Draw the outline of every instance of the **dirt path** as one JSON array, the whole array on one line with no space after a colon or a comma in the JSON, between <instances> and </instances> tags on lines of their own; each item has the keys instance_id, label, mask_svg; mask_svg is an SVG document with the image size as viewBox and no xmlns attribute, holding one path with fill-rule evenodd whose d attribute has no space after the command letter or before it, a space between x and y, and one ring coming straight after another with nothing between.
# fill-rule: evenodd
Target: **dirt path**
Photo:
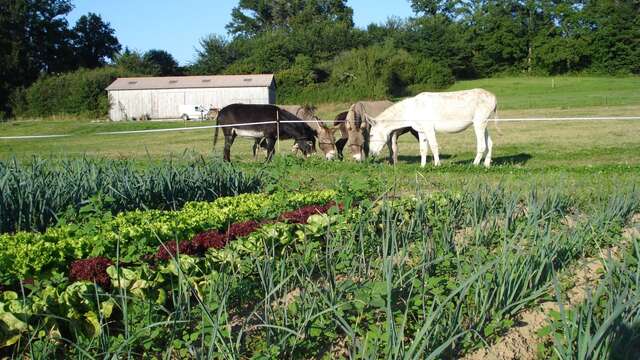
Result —
<instances>
[{"instance_id":1,"label":"dirt path","mask_svg":"<svg viewBox=\"0 0 640 360\"><path fill-rule=\"evenodd\" d=\"M556 301L542 303L536 308L525 311L518 316L518 323L503 337L496 343L487 348L479 350L462 358L466 360L533 360L537 359L536 353L538 345L541 339L536 335L537 331L544 327L549 319L548 315L551 310L560 310ZM596 287L600 277L600 272L603 268L601 259L612 255L615 259L620 255L618 246L607 250L602 250L599 258L585 258L572 267L569 277L575 280L575 284L565 295L566 300L565 307L572 307L586 300L588 290ZM623 236L626 242L640 237L640 213L633 216L632 225L624 230Z\"/></svg>"}]
</instances>

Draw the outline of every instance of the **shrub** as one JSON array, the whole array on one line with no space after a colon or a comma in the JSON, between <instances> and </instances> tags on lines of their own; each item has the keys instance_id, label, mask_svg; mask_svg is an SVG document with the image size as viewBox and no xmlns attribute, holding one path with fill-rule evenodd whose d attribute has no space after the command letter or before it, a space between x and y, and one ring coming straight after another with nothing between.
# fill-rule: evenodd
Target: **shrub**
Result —
<instances>
[{"instance_id":1,"label":"shrub","mask_svg":"<svg viewBox=\"0 0 640 360\"><path fill-rule=\"evenodd\" d=\"M43 117L60 114L64 114L86 116L95 118L104 117L109 113L109 102L106 87L119 77L135 75L119 68L113 67L107 67L93 70L81 69L67 74L43 76L24 91L17 90L12 97L12 104L16 117Z\"/></svg>"},{"instance_id":2,"label":"shrub","mask_svg":"<svg viewBox=\"0 0 640 360\"><path fill-rule=\"evenodd\" d=\"M447 88L455 82L455 79L453 73L449 67L441 63L433 61L429 59L425 59L418 63L415 71L416 75L415 80L417 84L422 84L427 86L431 89L436 90Z\"/></svg>"}]
</instances>

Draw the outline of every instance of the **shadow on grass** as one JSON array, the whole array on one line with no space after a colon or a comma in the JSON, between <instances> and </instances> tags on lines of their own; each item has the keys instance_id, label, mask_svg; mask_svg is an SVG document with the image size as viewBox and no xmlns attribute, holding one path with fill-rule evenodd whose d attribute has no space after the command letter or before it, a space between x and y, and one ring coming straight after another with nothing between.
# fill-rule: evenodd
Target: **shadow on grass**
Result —
<instances>
[{"instance_id":1,"label":"shadow on grass","mask_svg":"<svg viewBox=\"0 0 640 360\"><path fill-rule=\"evenodd\" d=\"M400 162L413 163L420 163L421 161L421 156L419 155L399 155L398 157L398 161ZM444 154L440 154L440 158L441 160L445 160L450 159L455 157L454 155ZM427 158L427 163L431 163L433 162L433 158L430 154ZM388 161L388 157L383 160Z\"/></svg>"},{"instance_id":2,"label":"shadow on grass","mask_svg":"<svg viewBox=\"0 0 640 360\"><path fill-rule=\"evenodd\" d=\"M533 157L529 154L525 153L520 153L518 154L505 156L495 157L492 158L492 166L498 166L502 165L513 166L517 166L515 165L521 166L525 165ZM462 160L454 162L454 164L459 165L468 165L472 164L473 159L468 160Z\"/></svg>"},{"instance_id":3,"label":"shadow on grass","mask_svg":"<svg viewBox=\"0 0 640 360\"><path fill-rule=\"evenodd\" d=\"M520 153L518 154L505 156L495 157L492 160L492 165L525 165L528 161L532 159L531 155L527 153ZM401 155L397 158L400 162L413 163L421 163L421 157L413 155ZM452 162L451 164L458 165L471 165L473 160L474 159L466 159ZM441 154L440 157L441 160L445 160L455 158L454 155L445 154ZM428 164L433 162L433 156L428 156L427 160Z\"/></svg>"},{"instance_id":4,"label":"shadow on grass","mask_svg":"<svg viewBox=\"0 0 640 360\"><path fill-rule=\"evenodd\" d=\"M497 165L525 165L528 161L532 159L532 155L525 153L518 153L520 154L506 156L496 157L492 159L492 164Z\"/></svg>"}]
</instances>

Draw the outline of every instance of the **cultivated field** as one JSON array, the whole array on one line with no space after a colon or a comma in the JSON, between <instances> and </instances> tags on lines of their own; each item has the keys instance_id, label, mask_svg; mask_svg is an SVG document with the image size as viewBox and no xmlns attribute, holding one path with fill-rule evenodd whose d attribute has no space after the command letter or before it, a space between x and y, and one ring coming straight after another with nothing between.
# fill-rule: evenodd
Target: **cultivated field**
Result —
<instances>
[{"instance_id":1,"label":"cultivated field","mask_svg":"<svg viewBox=\"0 0 640 360\"><path fill-rule=\"evenodd\" d=\"M268 165L250 158L250 141L237 141L232 150L234 165L220 163L222 145L212 151L212 130L110 135L96 133L183 127L185 123L95 123L57 119L0 123L0 136L71 134L68 138L0 140L0 310L0 357L65 358L296 358L635 359L640 351L638 332L640 312L640 121L505 122L489 126L495 145L492 169L471 167L476 148L473 132L438 136L444 166L420 168L417 143L409 134L400 139L400 164L391 167L382 158L359 164L349 160L328 162L317 156L305 160L290 153L291 141L280 144L280 155ZM504 107L499 117L640 115L640 80L633 78L555 78L523 79L507 78L459 83L454 88L484 87L495 92ZM345 104L318 105L320 115L331 119ZM193 127L212 123L187 123Z\"/></svg>"}]
</instances>

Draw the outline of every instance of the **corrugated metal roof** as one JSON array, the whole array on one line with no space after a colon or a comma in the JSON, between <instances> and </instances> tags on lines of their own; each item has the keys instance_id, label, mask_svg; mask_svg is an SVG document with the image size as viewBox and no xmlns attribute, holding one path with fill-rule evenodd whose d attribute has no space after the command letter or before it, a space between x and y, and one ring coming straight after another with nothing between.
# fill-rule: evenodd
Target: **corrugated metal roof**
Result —
<instances>
[{"instance_id":1,"label":"corrugated metal roof","mask_svg":"<svg viewBox=\"0 0 640 360\"><path fill-rule=\"evenodd\" d=\"M274 81L274 74L262 74L260 75L229 75L207 76L192 76L170 77L147 77L125 78L119 78L109 85L106 90L136 90L159 89L209 88L249 87L268 87L272 85Z\"/></svg>"}]
</instances>

